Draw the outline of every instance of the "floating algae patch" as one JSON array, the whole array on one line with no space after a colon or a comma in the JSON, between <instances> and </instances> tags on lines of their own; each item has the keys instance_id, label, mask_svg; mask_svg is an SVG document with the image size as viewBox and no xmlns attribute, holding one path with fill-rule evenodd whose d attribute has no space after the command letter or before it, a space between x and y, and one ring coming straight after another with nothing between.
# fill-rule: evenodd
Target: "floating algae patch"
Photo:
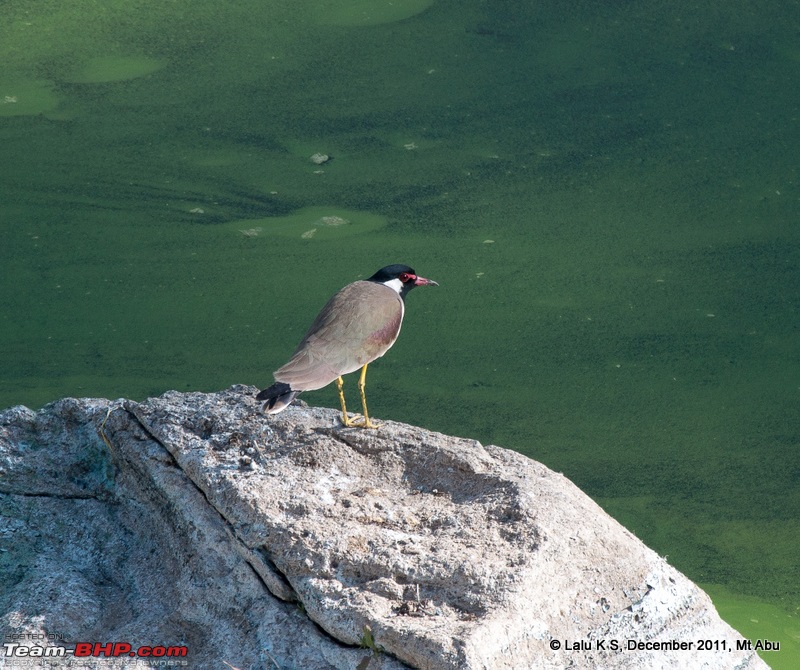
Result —
<instances>
[{"instance_id":1,"label":"floating algae patch","mask_svg":"<svg viewBox=\"0 0 800 670\"><path fill-rule=\"evenodd\" d=\"M242 220L229 224L241 234L247 237L271 236L276 235L298 239L317 240L326 240L352 236L377 230L386 225L386 217L374 213L330 207L307 207L287 216Z\"/></svg>"},{"instance_id":2,"label":"floating algae patch","mask_svg":"<svg viewBox=\"0 0 800 670\"><path fill-rule=\"evenodd\" d=\"M348 26L375 25L395 22L414 16L424 11L433 4L433 0L324 0L316 4L313 15L314 19L321 24Z\"/></svg>"},{"instance_id":3,"label":"floating algae patch","mask_svg":"<svg viewBox=\"0 0 800 670\"><path fill-rule=\"evenodd\" d=\"M74 71L65 80L72 83L108 83L129 80L145 76L163 68L167 64L166 60L143 56L111 56L94 58L88 61Z\"/></svg>"},{"instance_id":4,"label":"floating algae patch","mask_svg":"<svg viewBox=\"0 0 800 670\"><path fill-rule=\"evenodd\" d=\"M56 109L59 103L59 97L53 92L51 82L43 80L27 80L29 81L12 82L8 83L0 82L0 117L31 115L36 115L50 112Z\"/></svg>"}]
</instances>

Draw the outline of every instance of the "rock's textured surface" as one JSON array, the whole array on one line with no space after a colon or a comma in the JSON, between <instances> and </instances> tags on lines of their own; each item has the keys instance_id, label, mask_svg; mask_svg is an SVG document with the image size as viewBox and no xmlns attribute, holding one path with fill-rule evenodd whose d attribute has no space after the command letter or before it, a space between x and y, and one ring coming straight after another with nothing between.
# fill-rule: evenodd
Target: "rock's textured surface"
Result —
<instances>
[{"instance_id":1,"label":"rock's textured surface","mask_svg":"<svg viewBox=\"0 0 800 670\"><path fill-rule=\"evenodd\" d=\"M387 421L378 432L341 428L336 411L293 407L269 419L259 412L252 387L236 387L218 394L172 393L144 402L64 399L36 413L17 407L0 414L0 572L0 634L62 634L66 643L122 641L137 645L187 646L189 667L282 668L434 669L655 668L766 668L753 652L703 652L696 649L698 639L726 640L731 649L740 636L720 620L706 595L608 516L566 478L515 452ZM693 641L693 652L627 648L628 642Z\"/></svg>"}]
</instances>

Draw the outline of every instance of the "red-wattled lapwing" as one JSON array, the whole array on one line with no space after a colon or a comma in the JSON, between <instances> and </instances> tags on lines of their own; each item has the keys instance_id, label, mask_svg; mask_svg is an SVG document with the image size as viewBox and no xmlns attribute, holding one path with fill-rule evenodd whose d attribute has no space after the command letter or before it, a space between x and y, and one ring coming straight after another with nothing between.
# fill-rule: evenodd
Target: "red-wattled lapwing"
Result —
<instances>
[{"instance_id":1,"label":"red-wattled lapwing","mask_svg":"<svg viewBox=\"0 0 800 670\"><path fill-rule=\"evenodd\" d=\"M430 285L438 286L437 282L416 275L413 269L405 265L395 264L383 268L368 279L349 284L336 293L323 308L303 338L289 362L274 372L275 384L257 394L257 400L265 400L264 411L273 414L284 410L300 392L319 389L336 380L342 411L342 421L345 426L358 426L366 428L378 428L369 419L365 394L365 379L368 364L385 354L398 338L404 314L404 299L407 293L416 286ZM363 411L363 422L356 423L348 417L343 390L342 376L360 369L361 373L358 383Z\"/></svg>"}]
</instances>

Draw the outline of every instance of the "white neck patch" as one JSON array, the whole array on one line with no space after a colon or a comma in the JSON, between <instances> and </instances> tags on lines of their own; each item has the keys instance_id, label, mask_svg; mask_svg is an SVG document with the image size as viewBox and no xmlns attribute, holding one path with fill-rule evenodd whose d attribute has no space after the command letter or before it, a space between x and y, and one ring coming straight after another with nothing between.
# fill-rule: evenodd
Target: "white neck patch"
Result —
<instances>
[{"instance_id":1,"label":"white neck patch","mask_svg":"<svg viewBox=\"0 0 800 670\"><path fill-rule=\"evenodd\" d=\"M403 286L402 282L399 278L395 278L382 283L385 285L393 289L399 294L401 293Z\"/></svg>"}]
</instances>

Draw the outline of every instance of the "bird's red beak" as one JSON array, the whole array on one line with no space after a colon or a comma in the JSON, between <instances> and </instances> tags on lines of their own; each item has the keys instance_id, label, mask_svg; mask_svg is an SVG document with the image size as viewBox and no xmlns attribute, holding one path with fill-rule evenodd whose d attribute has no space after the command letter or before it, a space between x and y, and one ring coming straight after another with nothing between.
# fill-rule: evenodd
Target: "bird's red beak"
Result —
<instances>
[{"instance_id":1,"label":"bird's red beak","mask_svg":"<svg viewBox=\"0 0 800 670\"><path fill-rule=\"evenodd\" d=\"M437 282L420 276L416 276L413 282L415 286L420 286L427 285L438 286Z\"/></svg>"}]
</instances>

